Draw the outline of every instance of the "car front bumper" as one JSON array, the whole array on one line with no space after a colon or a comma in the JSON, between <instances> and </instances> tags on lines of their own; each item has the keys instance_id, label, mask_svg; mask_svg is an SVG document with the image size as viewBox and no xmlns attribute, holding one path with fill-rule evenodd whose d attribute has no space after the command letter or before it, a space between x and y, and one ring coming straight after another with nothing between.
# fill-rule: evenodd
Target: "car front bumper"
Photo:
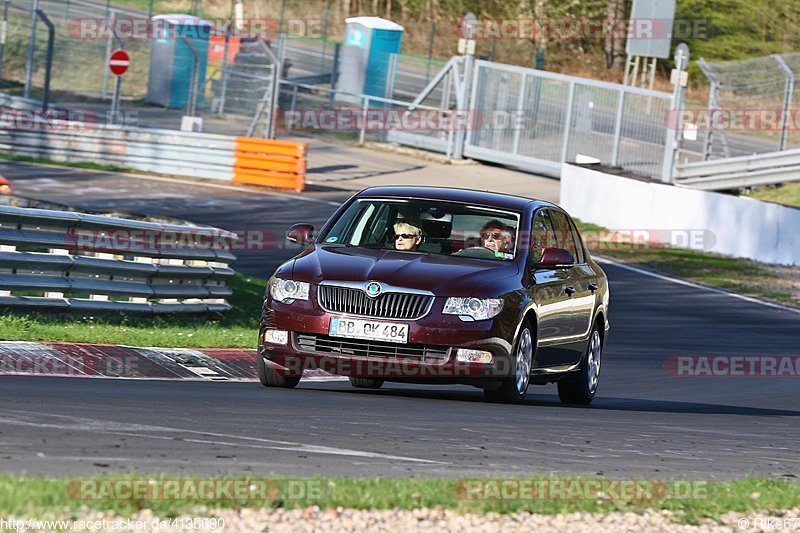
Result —
<instances>
[{"instance_id":1,"label":"car front bumper","mask_svg":"<svg viewBox=\"0 0 800 533\"><path fill-rule=\"evenodd\" d=\"M503 313L494 319L470 322L463 321L456 316L440 314L442 302L436 302L428 315L416 320L368 319L380 322L409 324L408 344L399 344L329 336L330 321L333 317L366 318L327 312L306 301L289 304L269 302L259 335L259 355L277 371L297 376L306 370L320 370L333 374L399 381L435 383L471 383L476 380L501 379L513 373L510 338L514 336L514 320L503 320ZM492 363L470 363L457 360L458 348L488 352L492 355ZM263 342L266 328L288 331L288 342L284 345Z\"/></svg>"}]
</instances>

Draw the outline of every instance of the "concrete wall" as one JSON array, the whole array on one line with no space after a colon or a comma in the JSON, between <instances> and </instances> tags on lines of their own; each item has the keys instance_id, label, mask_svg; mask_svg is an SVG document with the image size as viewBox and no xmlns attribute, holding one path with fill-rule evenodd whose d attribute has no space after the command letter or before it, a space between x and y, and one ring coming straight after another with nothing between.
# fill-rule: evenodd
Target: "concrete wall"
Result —
<instances>
[{"instance_id":1,"label":"concrete wall","mask_svg":"<svg viewBox=\"0 0 800 533\"><path fill-rule=\"evenodd\" d=\"M665 230L654 234L673 235L673 244L679 247L697 249L770 263L800 266L800 209L792 208L748 198L624 178L581 167L565 164L562 171L560 203L573 217L611 229L626 230Z\"/></svg>"}]
</instances>

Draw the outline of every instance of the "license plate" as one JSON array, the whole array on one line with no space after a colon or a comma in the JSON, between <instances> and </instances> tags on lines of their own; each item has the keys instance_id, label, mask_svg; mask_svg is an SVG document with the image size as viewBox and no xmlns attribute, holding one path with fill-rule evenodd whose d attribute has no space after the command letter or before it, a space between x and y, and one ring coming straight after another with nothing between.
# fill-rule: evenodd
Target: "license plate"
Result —
<instances>
[{"instance_id":1,"label":"license plate","mask_svg":"<svg viewBox=\"0 0 800 533\"><path fill-rule=\"evenodd\" d=\"M333 336L383 341L397 343L408 343L408 324L391 323L367 320L353 319L334 317L330 320L329 334Z\"/></svg>"}]
</instances>

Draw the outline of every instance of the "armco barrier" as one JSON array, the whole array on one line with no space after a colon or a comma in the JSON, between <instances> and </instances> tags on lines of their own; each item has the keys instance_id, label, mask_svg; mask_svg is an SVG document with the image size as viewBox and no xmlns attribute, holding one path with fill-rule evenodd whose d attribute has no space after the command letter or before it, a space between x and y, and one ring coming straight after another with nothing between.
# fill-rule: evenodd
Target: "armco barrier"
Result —
<instances>
[{"instance_id":1,"label":"armco barrier","mask_svg":"<svg viewBox=\"0 0 800 533\"><path fill-rule=\"evenodd\" d=\"M235 259L231 249L237 235L216 228L187 225L165 224L75 212L0 206L0 308L18 307L68 311L113 311L156 314L220 312L231 308L225 299L233 293L226 283L235 273L229 266Z\"/></svg>"},{"instance_id":2,"label":"armco barrier","mask_svg":"<svg viewBox=\"0 0 800 533\"><path fill-rule=\"evenodd\" d=\"M233 183L261 185L292 189L299 191L304 190L307 144L298 142L269 140L244 137L237 137L235 150L234 173Z\"/></svg>"},{"instance_id":3,"label":"armco barrier","mask_svg":"<svg viewBox=\"0 0 800 533\"><path fill-rule=\"evenodd\" d=\"M37 124L32 122L27 128L12 127L0 129L0 150L17 155L67 162L87 162L120 167L161 174L224 180L300 191L304 189L307 145L299 142L283 141L270 141L262 139L156 129L140 129L56 120L50 120Z\"/></svg>"}]
</instances>

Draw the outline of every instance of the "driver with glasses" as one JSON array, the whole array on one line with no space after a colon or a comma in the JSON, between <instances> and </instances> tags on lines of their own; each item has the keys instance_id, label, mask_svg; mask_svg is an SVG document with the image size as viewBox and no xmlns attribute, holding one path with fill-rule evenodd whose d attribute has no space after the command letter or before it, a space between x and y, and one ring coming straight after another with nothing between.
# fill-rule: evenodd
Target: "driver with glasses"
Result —
<instances>
[{"instance_id":1,"label":"driver with glasses","mask_svg":"<svg viewBox=\"0 0 800 533\"><path fill-rule=\"evenodd\" d=\"M422 229L414 223L407 221L399 221L394 224L394 242L396 250L407 251L416 251L422 241Z\"/></svg>"},{"instance_id":2,"label":"driver with glasses","mask_svg":"<svg viewBox=\"0 0 800 533\"><path fill-rule=\"evenodd\" d=\"M510 252L513 247L513 230L498 220L491 220L484 225L480 232L481 242L484 247L495 252Z\"/></svg>"}]
</instances>

